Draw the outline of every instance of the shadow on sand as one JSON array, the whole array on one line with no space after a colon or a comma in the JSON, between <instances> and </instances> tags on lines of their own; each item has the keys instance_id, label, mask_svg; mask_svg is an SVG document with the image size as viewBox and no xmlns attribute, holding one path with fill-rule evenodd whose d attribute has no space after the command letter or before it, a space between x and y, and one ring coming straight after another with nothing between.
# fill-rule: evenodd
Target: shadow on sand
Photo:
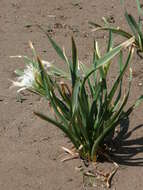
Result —
<instances>
[{"instance_id":1,"label":"shadow on sand","mask_svg":"<svg viewBox=\"0 0 143 190\"><path fill-rule=\"evenodd\" d=\"M134 166L143 166L143 134L141 133L141 129L143 126L143 124L137 126L131 130L129 132L129 119L128 119L124 121L123 121L120 126L120 131L114 140L114 147L112 153L112 159L116 162L121 165ZM134 140L131 136L133 132L134 134L138 129L138 135L140 130L140 137L134 138Z\"/></svg>"}]
</instances>

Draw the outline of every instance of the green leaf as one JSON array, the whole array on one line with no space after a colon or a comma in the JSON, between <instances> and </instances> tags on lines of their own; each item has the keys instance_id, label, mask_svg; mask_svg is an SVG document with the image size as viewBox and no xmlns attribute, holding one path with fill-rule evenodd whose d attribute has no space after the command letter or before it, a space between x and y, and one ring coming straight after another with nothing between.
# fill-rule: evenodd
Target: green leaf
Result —
<instances>
[{"instance_id":1,"label":"green leaf","mask_svg":"<svg viewBox=\"0 0 143 190\"><path fill-rule=\"evenodd\" d=\"M121 81L124 74L129 63L131 59L131 57L133 53L133 49L131 47L131 49L128 56L126 63L123 68L121 72L120 73L120 74L116 80L108 96L108 99L109 103L110 103L117 89L119 84L120 84L120 80Z\"/></svg>"},{"instance_id":2,"label":"green leaf","mask_svg":"<svg viewBox=\"0 0 143 190\"><path fill-rule=\"evenodd\" d=\"M101 57L99 49L98 42L97 43L96 41L94 50L95 52L95 58L93 64L95 69L97 67L98 61ZM104 72L103 67L101 67L99 68L100 74L100 78L105 78L105 76ZM95 73L96 75L96 72Z\"/></svg>"},{"instance_id":3,"label":"green leaf","mask_svg":"<svg viewBox=\"0 0 143 190\"><path fill-rule=\"evenodd\" d=\"M53 74L54 77L58 77L63 78L70 80L70 74L67 72L63 71L63 70L58 68L54 66L50 66L52 67L47 71L48 74L52 76Z\"/></svg>"},{"instance_id":4,"label":"green leaf","mask_svg":"<svg viewBox=\"0 0 143 190\"><path fill-rule=\"evenodd\" d=\"M143 95L141 95L135 102L131 107L130 105L130 108L124 113L127 118L130 114L131 114L133 110L141 104L143 100ZM122 118L121 117L121 119L122 119Z\"/></svg>"},{"instance_id":5,"label":"green leaf","mask_svg":"<svg viewBox=\"0 0 143 190\"><path fill-rule=\"evenodd\" d=\"M111 31L116 34L120 35L128 39L132 38L134 36L130 34L124 30L123 30L118 27L117 28L111 27L100 27L95 30L93 31L104 30Z\"/></svg>"},{"instance_id":6,"label":"green leaf","mask_svg":"<svg viewBox=\"0 0 143 190\"><path fill-rule=\"evenodd\" d=\"M48 38L56 52L59 56L59 57L65 61L66 61L64 54L62 50L52 38L47 34Z\"/></svg>"},{"instance_id":7,"label":"green leaf","mask_svg":"<svg viewBox=\"0 0 143 190\"><path fill-rule=\"evenodd\" d=\"M89 78L88 80L88 84L92 98L93 98L95 91L93 86Z\"/></svg>"},{"instance_id":8,"label":"green leaf","mask_svg":"<svg viewBox=\"0 0 143 190\"><path fill-rule=\"evenodd\" d=\"M25 73L21 70L17 69L14 71L16 75L21 76Z\"/></svg>"},{"instance_id":9,"label":"green leaf","mask_svg":"<svg viewBox=\"0 0 143 190\"><path fill-rule=\"evenodd\" d=\"M58 109L59 109L60 113L62 113L62 114L66 120L70 120L71 116L72 116L69 109L64 103L64 102L60 100L57 96L56 97L54 93L53 92L52 97L54 102Z\"/></svg>"},{"instance_id":10,"label":"green leaf","mask_svg":"<svg viewBox=\"0 0 143 190\"><path fill-rule=\"evenodd\" d=\"M90 109L89 114L87 121L87 129L89 136L90 140L93 136L94 127L95 119L97 119L97 110L98 112L97 107L97 101L96 100L94 101L93 102Z\"/></svg>"},{"instance_id":11,"label":"green leaf","mask_svg":"<svg viewBox=\"0 0 143 190\"><path fill-rule=\"evenodd\" d=\"M120 3L123 4L124 4L124 0L120 0Z\"/></svg>"},{"instance_id":12,"label":"green leaf","mask_svg":"<svg viewBox=\"0 0 143 190\"><path fill-rule=\"evenodd\" d=\"M109 39L108 43L107 52L111 51L113 47L113 41L112 32L113 31L109 30Z\"/></svg>"},{"instance_id":13,"label":"green leaf","mask_svg":"<svg viewBox=\"0 0 143 190\"><path fill-rule=\"evenodd\" d=\"M37 58L32 60L33 59L30 59L26 56L24 56L24 61L25 63L30 65L31 64L34 66L32 67L38 68Z\"/></svg>"},{"instance_id":14,"label":"green leaf","mask_svg":"<svg viewBox=\"0 0 143 190\"><path fill-rule=\"evenodd\" d=\"M69 108L71 112L71 92L70 91L68 91L69 89L68 89L68 86L65 87L67 91L67 93L63 93L63 91L62 91L61 87L56 82L55 85L58 91L58 92L64 102L67 104L67 106L69 106ZM66 88L67 87L67 88Z\"/></svg>"},{"instance_id":15,"label":"green leaf","mask_svg":"<svg viewBox=\"0 0 143 190\"><path fill-rule=\"evenodd\" d=\"M107 126L103 129L105 130L102 130L94 142L92 149L91 156L92 160L96 154L96 153L98 149L101 144L101 142L105 142L103 140L105 137L106 136L115 128L113 127L116 127L118 122L119 122L118 118L122 111L124 106L126 105L129 95L129 90L126 96L123 101L123 102L118 111L112 118L112 119L108 121L109 125L108 123Z\"/></svg>"},{"instance_id":16,"label":"green leaf","mask_svg":"<svg viewBox=\"0 0 143 190\"><path fill-rule=\"evenodd\" d=\"M84 118L86 122L89 114L89 107L88 96L86 92L86 91L84 86L81 90L80 88L80 93L79 100L82 113L84 117Z\"/></svg>"},{"instance_id":17,"label":"green leaf","mask_svg":"<svg viewBox=\"0 0 143 190\"><path fill-rule=\"evenodd\" d=\"M42 119L51 123L62 130L70 139L77 149L79 146L78 141L75 137L67 127L59 123L55 120L50 117L47 116L43 114L38 112L35 112L33 113Z\"/></svg>"},{"instance_id":18,"label":"green leaf","mask_svg":"<svg viewBox=\"0 0 143 190\"><path fill-rule=\"evenodd\" d=\"M119 46L118 46L114 48L109 52L106 53L103 57L99 59L97 63L97 67L95 68L100 68L101 66L106 64L107 63L112 59L114 58L112 57L114 57L121 51L122 47L120 44Z\"/></svg>"},{"instance_id":19,"label":"green leaf","mask_svg":"<svg viewBox=\"0 0 143 190\"><path fill-rule=\"evenodd\" d=\"M56 52L59 56L60 58L64 60L69 67L71 75L72 76L73 72L72 74L73 70L73 66L71 62L67 57L63 48L63 51L52 38L47 34L48 38ZM73 47L73 51L74 49L76 47ZM73 46L75 45L73 44L72 44ZM74 43L73 41L72 43Z\"/></svg>"},{"instance_id":20,"label":"green leaf","mask_svg":"<svg viewBox=\"0 0 143 190\"><path fill-rule=\"evenodd\" d=\"M50 91L51 91L53 86L52 85L50 82L50 78L46 72L41 61L39 57L37 57L37 60L40 71L41 77L42 82L43 80L43 85L45 89L46 93L46 98L49 99L50 97Z\"/></svg>"},{"instance_id":21,"label":"green leaf","mask_svg":"<svg viewBox=\"0 0 143 190\"><path fill-rule=\"evenodd\" d=\"M120 82L119 87L119 91L116 98L114 102L114 105L118 106L118 101L119 103L122 93L122 85L123 87L122 82L122 77L120 81L119 84ZM123 67L123 52L121 51L120 53L118 62L119 66L119 73L121 74Z\"/></svg>"},{"instance_id":22,"label":"green leaf","mask_svg":"<svg viewBox=\"0 0 143 190\"><path fill-rule=\"evenodd\" d=\"M94 39L94 46L93 59L93 66L95 69L97 65L97 61L100 57L98 46L98 44ZM94 83L96 87L97 79L97 73L95 70L94 75Z\"/></svg>"},{"instance_id":23,"label":"green leaf","mask_svg":"<svg viewBox=\"0 0 143 190\"><path fill-rule=\"evenodd\" d=\"M78 105L78 99L80 87L81 84L80 79L78 79L75 84L73 89L72 100L72 113L74 114L77 109Z\"/></svg>"},{"instance_id":24,"label":"green leaf","mask_svg":"<svg viewBox=\"0 0 143 190\"><path fill-rule=\"evenodd\" d=\"M114 48L109 52L108 52L102 57L97 61L97 65L96 68L90 70L86 76L85 76L83 81L82 84L83 87L86 81L90 76L90 75L96 71L98 69L106 64L118 54L122 49L127 47L133 43L134 41L134 37L132 37L132 38L124 42L118 46Z\"/></svg>"},{"instance_id":25,"label":"green leaf","mask_svg":"<svg viewBox=\"0 0 143 190\"><path fill-rule=\"evenodd\" d=\"M68 125L67 121L61 112L61 110L59 110L57 104L55 103L57 103L55 99L56 95L55 97L54 88L54 83L50 77L46 72L39 57L37 57L37 58L41 72L43 82L46 92L46 97L49 101L50 99L50 102L56 114L65 125Z\"/></svg>"},{"instance_id":26,"label":"green leaf","mask_svg":"<svg viewBox=\"0 0 143 190\"><path fill-rule=\"evenodd\" d=\"M143 35L139 25L137 23L132 15L129 15L131 21L134 26L134 27L139 35L141 39L142 41L143 39Z\"/></svg>"},{"instance_id":27,"label":"green leaf","mask_svg":"<svg viewBox=\"0 0 143 190\"><path fill-rule=\"evenodd\" d=\"M72 65L73 63L72 68L72 76L71 74L72 80L72 86L74 87L76 80L77 76L78 64L77 51L75 42L73 36L72 39Z\"/></svg>"},{"instance_id":28,"label":"green leaf","mask_svg":"<svg viewBox=\"0 0 143 190\"><path fill-rule=\"evenodd\" d=\"M137 3L138 13L143 15L143 10L141 8L140 1L138 0L136 0Z\"/></svg>"},{"instance_id":29,"label":"green leaf","mask_svg":"<svg viewBox=\"0 0 143 190\"><path fill-rule=\"evenodd\" d=\"M140 36L139 34L138 37L138 41L140 50L143 51L143 41Z\"/></svg>"},{"instance_id":30,"label":"green leaf","mask_svg":"<svg viewBox=\"0 0 143 190\"><path fill-rule=\"evenodd\" d=\"M133 22L133 17L126 12L128 11L125 11L125 16L128 23L132 31L136 38L137 40L137 31L135 26Z\"/></svg>"},{"instance_id":31,"label":"green leaf","mask_svg":"<svg viewBox=\"0 0 143 190\"><path fill-rule=\"evenodd\" d=\"M134 108L138 107L143 100L143 95L141 95L137 100L134 105Z\"/></svg>"}]
</instances>

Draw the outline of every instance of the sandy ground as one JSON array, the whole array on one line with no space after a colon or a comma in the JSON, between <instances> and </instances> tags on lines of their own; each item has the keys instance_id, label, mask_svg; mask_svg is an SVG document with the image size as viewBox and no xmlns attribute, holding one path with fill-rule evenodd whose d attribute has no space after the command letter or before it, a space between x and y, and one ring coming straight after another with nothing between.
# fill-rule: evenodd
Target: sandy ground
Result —
<instances>
[{"instance_id":1,"label":"sandy ground","mask_svg":"<svg viewBox=\"0 0 143 190\"><path fill-rule=\"evenodd\" d=\"M88 186L84 187L82 173L78 172L75 168L81 165L81 160L74 160L63 163L59 160L64 156L61 146L70 147L69 143L62 133L53 126L42 121L33 115L33 110L36 109L48 110L48 106L38 96L34 96L27 92L22 95L24 99L22 103L17 102L15 89L10 89L11 83L9 79L15 79L13 72L16 68L23 68L24 65L22 60L9 58L9 56L21 54L24 55L31 55L28 43L29 40L33 41L35 47L41 58L49 61L56 60L56 64L63 68L64 65L56 56L55 52L51 47L45 35L36 25L42 26L45 30L51 34L55 40L67 49L70 49L70 36L74 35L78 46L80 59L88 63L92 52L93 38L96 37L102 44L106 39L105 34L100 32L96 34L92 33L88 21L96 21L101 24L101 17L105 16L115 25L123 26L126 28L122 10L117 0L79 0L75 1L69 0L16 0L1 0L0 3L0 91L0 190L71 190L94 189L106 189L101 185L93 188ZM121 190L141 190L143 185L142 175L143 177L143 122L142 118L143 114L143 105L132 114L129 125L129 131L124 138L117 154L114 159L120 164L120 168L114 177L112 183L112 189ZM139 87L138 83L143 81L143 62L138 58L134 58L134 78L130 102L143 91L143 87ZM133 0L127 0L128 9L136 16L136 7Z\"/></svg>"}]
</instances>

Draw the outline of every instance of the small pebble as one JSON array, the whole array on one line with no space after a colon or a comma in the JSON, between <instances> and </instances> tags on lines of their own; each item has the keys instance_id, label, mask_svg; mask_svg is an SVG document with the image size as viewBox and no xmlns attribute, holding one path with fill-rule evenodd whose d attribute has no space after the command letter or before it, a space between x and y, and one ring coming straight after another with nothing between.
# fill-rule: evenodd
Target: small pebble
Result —
<instances>
[{"instance_id":1,"label":"small pebble","mask_svg":"<svg viewBox=\"0 0 143 190\"><path fill-rule=\"evenodd\" d=\"M143 85L143 83L141 82L139 82L138 85L141 86Z\"/></svg>"}]
</instances>

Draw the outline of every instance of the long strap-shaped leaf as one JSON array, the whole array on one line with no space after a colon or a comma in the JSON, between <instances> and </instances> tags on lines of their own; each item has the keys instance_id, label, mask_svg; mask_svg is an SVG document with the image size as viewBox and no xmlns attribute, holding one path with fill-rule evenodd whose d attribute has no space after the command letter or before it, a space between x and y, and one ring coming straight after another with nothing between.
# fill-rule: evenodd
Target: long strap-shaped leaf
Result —
<instances>
[{"instance_id":1,"label":"long strap-shaped leaf","mask_svg":"<svg viewBox=\"0 0 143 190\"><path fill-rule=\"evenodd\" d=\"M126 70L128 65L131 58L132 53L132 49L131 49L128 56L126 63L122 69L121 71L120 69L120 73L113 86L108 96L106 101L104 103L104 111L103 109L101 115L100 119L100 122L98 123L101 123L100 126L102 126L102 122L103 121L105 117L111 117L111 115L107 115L109 108L110 110L110 114L112 114L112 110L114 112L116 108L118 108L119 103L118 101L120 100L121 92L121 85L120 81L121 83L124 74ZM120 85L119 93L115 101L115 105L111 108L109 107L113 97L116 92L116 91L118 87L120 83ZM130 90L130 85L131 85L129 82L129 88ZM131 82L131 78L130 76L130 80Z\"/></svg>"},{"instance_id":2,"label":"long strap-shaped leaf","mask_svg":"<svg viewBox=\"0 0 143 190\"><path fill-rule=\"evenodd\" d=\"M129 109L125 112L125 116L128 117L132 111L142 103L143 99L143 95L141 95Z\"/></svg>"},{"instance_id":3,"label":"long strap-shaped leaf","mask_svg":"<svg viewBox=\"0 0 143 190\"><path fill-rule=\"evenodd\" d=\"M71 75L72 80L72 84L74 87L75 83L77 76L78 64L77 51L75 42L73 36L72 39L72 62L65 56L65 52L61 49L53 39L47 34L48 38L51 43L53 47L56 51L59 56L66 62L69 67Z\"/></svg>"},{"instance_id":4,"label":"long strap-shaped leaf","mask_svg":"<svg viewBox=\"0 0 143 190\"><path fill-rule=\"evenodd\" d=\"M128 14L126 10L125 15L125 16L130 27L132 31L136 37L137 39L137 34L139 34L141 38L142 40L143 38L143 36L142 31L141 31L139 26L136 22L132 15Z\"/></svg>"},{"instance_id":5,"label":"long strap-shaped leaf","mask_svg":"<svg viewBox=\"0 0 143 190\"><path fill-rule=\"evenodd\" d=\"M76 82L73 88L72 97L72 113L74 116L74 114L77 110L78 104L78 100L80 88L81 82L79 78L77 81L76 79Z\"/></svg>"},{"instance_id":6,"label":"long strap-shaped leaf","mask_svg":"<svg viewBox=\"0 0 143 190\"><path fill-rule=\"evenodd\" d=\"M65 104L56 96L55 95L54 93L52 94L53 100L55 103L55 104L61 113L65 118L65 119L70 120L71 116L71 114L69 108L65 105L67 104Z\"/></svg>"},{"instance_id":7,"label":"long strap-shaped leaf","mask_svg":"<svg viewBox=\"0 0 143 190\"><path fill-rule=\"evenodd\" d=\"M128 40L124 42L118 46L114 48L109 52L108 52L101 58L97 61L97 65L95 69L91 69L88 73L84 78L83 82L82 83L82 87L84 86L86 81L92 74L93 73L98 69L107 63L112 59L124 48L126 48L131 45L134 41L134 37L133 37Z\"/></svg>"},{"instance_id":8,"label":"long strap-shaped leaf","mask_svg":"<svg viewBox=\"0 0 143 190\"><path fill-rule=\"evenodd\" d=\"M51 44L55 50L56 52L62 60L64 60L67 65L68 65L71 73L72 70L72 65L71 61L67 58L65 54L64 49L62 50L60 47L49 35L43 28L43 26L42 28L39 24L38 26L44 33L48 38Z\"/></svg>"},{"instance_id":9,"label":"long strap-shaped leaf","mask_svg":"<svg viewBox=\"0 0 143 190\"><path fill-rule=\"evenodd\" d=\"M37 57L37 58L41 72L42 77L43 79L42 78L45 87L48 99L49 99L52 106L56 114L60 119L61 121L65 123L65 125L67 125L67 121L65 117L62 115L60 110L58 110L55 100L55 96L53 86L54 88L52 81L50 77L46 72L39 57Z\"/></svg>"},{"instance_id":10,"label":"long strap-shaped leaf","mask_svg":"<svg viewBox=\"0 0 143 190\"><path fill-rule=\"evenodd\" d=\"M56 52L61 58L62 59L66 62L66 60L64 54L62 50L57 44L49 35L44 29L44 28L39 25L38 26L43 33L47 36L49 40Z\"/></svg>"},{"instance_id":11,"label":"long strap-shaped leaf","mask_svg":"<svg viewBox=\"0 0 143 190\"><path fill-rule=\"evenodd\" d=\"M109 26L110 27L99 26L101 27L97 27L98 28L91 30L94 32L101 30L110 31L112 31L114 33L124 37L128 39L132 38L134 36L124 30L118 27L116 28ZM139 44L138 38L137 35L134 43L138 46ZM97 24L92 23L92 25L96 27L96 25Z\"/></svg>"},{"instance_id":12,"label":"long strap-shaped leaf","mask_svg":"<svg viewBox=\"0 0 143 190\"><path fill-rule=\"evenodd\" d=\"M112 31L114 33L119 34L129 39L130 38L133 36L131 35L127 32L123 30L118 27L119 28L110 27L112 26L108 27L105 27L97 24L93 22L89 22L89 24L90 24L96 28L91 31L105 30Z\"/></svg>"},{"instance_id":13,"label":"long strap-shaped leaf","mask_svg":"<svg viewBox=\"0 0 143 190\"><path fill-rule=\"evenodd\" d=\"M138 9L139 14L142 14L143 16L143 10L141 9L141 5L139 0L136 0Z\"/></svg>"},{"instance_id":14,"label":"long strap-shaped leaf","mask_svg":"<svg viewBox=\"0 0 143 190\"><path fill-rule=\"evenodd\" d=\"M117 88L118 88L118 84L119 85L122 78L126 70L126 68L127 68L130 61L131 57L133 53L133 49L134 50L132 47L131 49L128 56L126 63L123 68L121 72L120 73L120 74L114 84L108 96L109 104L111 102L113 97L115 93Z\"/></svg>"},{"instance_id":15,"label":"long strap-shaped leaf","mask_svg":"<svg viewBox=\"0 0 143 190\"><path fill-rule=\"evenodd\" d=\"M113 117L110 121L108 125L105 127L103 131L98 137L95 141L93 145L91 154L91 158L94 158L95 155L98 150L99 146L102 141L103 138L104 140L104 137L108 135L109 132L113 130L113 129L117 124L119 121L119 116L121 113L123 109L123 108L126 104L129 96L129 91L128 93L124 99L121 106L120 105L120 109L118 111Z\"/></svg>"},{"instance_id":16,"label":"long strap-shaped leaf","mask_svg":"<svg viewBox=\"0 0 143 190\"><path fill-rule=\"evenodd\" d=\"M108 126L104 126L104 129L101 134L100 133L98 137L95 141L93 146L91 155L92 157L93 158L96 153L96 152L98 149L100 143L105 136L107 136L108 133L113 130L113 129L117 124L118 121L119 123L120 115L122 114L124 106L125 106L128 100L130 92L132 79L132 70L130 70L129 86L129 88L127 94L124 98L120 107L108 122L106 125Z\"/></svg>"},{"instance_id":17,"label":"long strap-shaped leaf","mask_svg":"<svg viewBox=\"0 0 143 190\"><path fill-rule=\"evenodd\" d=\"M71 74L72 80L72 85L74 88L74 86L76 82L77 75L78 65L77 50L75 42L73 36L72 39L72 74L71 72L72 76Z\"/></svg>"},{"instance_id":18,"label":"long strap-shaped leaf","mask_svg":"<svg viewBox=\"0 0 143 190\"><path fill-rule=\"evenodd\" d=\"M35 112L33 113L42 119L49 122L53 124L57 127L61 129L70 139L77 149L79 146L78 141L77 140L70 130L68 130L70 129L61 124L56 121L50 117L47 116L43 114L38 112Z\"/></svg>"},{"instance_id":19,"label":"long strap-shaped leaf","mask_svg":"<svg viewBox=\"0 0 143 190\"><path fill-rule=\"evenodd\" d=\"M117 95L116 99L115 98L114 105L117 105L120 100L122 94L122 79L120 80L120 84L119 84L119 91ZM118 61L118 64L119 64L120 74L122 72L122 69L123 69L123 52L121 51L119 56L119 61ZM122 78L124 78L122 77Z\"/></svg>"}]
</instances>

